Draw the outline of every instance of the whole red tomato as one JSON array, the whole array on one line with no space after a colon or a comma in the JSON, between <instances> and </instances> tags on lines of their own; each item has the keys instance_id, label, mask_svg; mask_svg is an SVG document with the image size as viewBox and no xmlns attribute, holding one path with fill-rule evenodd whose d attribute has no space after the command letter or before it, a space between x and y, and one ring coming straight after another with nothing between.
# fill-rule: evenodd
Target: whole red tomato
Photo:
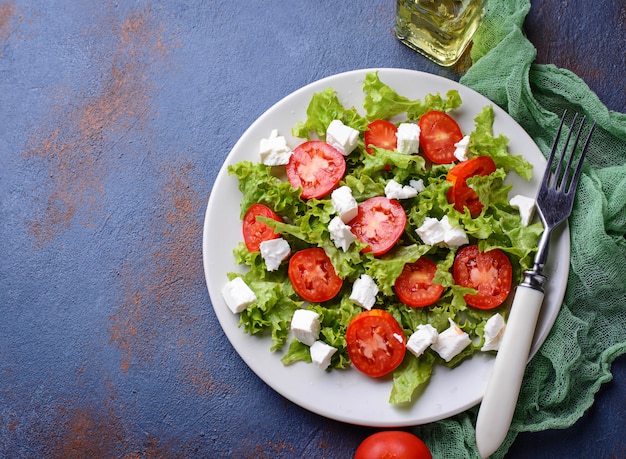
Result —
<instances>
[{"instance_id":1,"label":"whole red tomato","mask_svg":"<svg viewBox=\"0 0 626 459\"><path fill-rule=\"evenodd\" d=\"M354 459L432 459L432 455L425 443L413 434L403 431L381 431L366 438L359 446L355 454Z\"/></svg>"}]
</instances>

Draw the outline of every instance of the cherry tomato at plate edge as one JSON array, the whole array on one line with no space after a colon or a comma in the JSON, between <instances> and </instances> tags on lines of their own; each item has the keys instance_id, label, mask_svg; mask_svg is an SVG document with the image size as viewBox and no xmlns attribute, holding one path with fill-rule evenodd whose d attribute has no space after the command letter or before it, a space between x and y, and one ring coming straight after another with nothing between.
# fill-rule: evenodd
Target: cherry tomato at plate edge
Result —
<instances>
[{"instance_id":1,"label":"cherry tomato at plate edge","mask_svg":"<svg viewBox=\"0 0 626 459\"><path fill-rule=\"evenodd\" d=\"M416 436L406 431L381 431L368 436L359 446L356 451L353 459L432 459L432 454L424 442Z\"/></svg>"}]
</instances>

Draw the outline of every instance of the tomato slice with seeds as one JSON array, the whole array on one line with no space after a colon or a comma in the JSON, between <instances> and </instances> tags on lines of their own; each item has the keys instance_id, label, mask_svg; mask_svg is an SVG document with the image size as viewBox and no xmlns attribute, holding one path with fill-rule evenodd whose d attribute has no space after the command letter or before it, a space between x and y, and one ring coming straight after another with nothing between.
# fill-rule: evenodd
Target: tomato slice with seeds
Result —
<instances>
[{"instance_id":1,"label":"tomato slice with seeds","mask_svg":"<svg viewBox=\"0 0 626 459\"><path fill-rule=\"evenodd\" d=\"M396 279L394 287L397 295L401 302L411 307L424 307L434 304L442 295L444 288L443 286L432 282L437 270L436 264L432 261L424 257L420 257L416 262L406 264L400 276Z\"/></svg>"},{"instance_id":2,"label":"tomato slice with seeds","mask_svg":"<svg viewBox=\"0 0 626 459\"><path fill-rule=\"evenodd\" d=\"M368 124L367 130L364 133L364 141L367 153L373 154L373 150L370 145L375 147L393 151L397 148L397 136L396 138L397 127L395 124L389 121L380 119L382 120L376 120Z\"/></svg>"},{"instance_id":3,"label":"tomato slice with seeds","mask_svg":"<svg viewBox=\"0 0 626 459\"><path fill-rule=\"evenodd\" d=\"M378 196L368 199L359 205L357 216L348 223L353 234L362 242L369 245L362 252L372 252L375 257L383 254L390 250L396 243L404 231L406 223L406 214L401 204L396 200L387 198L383 196Z\"/></svg>"},{"instance_id":4,"label":"tomato slice with seeds","mask_svg":"<svg viewBox=\"0 0 626 459\"><path fill-rule=\"evenodd\" d=\"M463 287L469 287L477 290L477 294L468 294L463 297L468 305L478 309L492 309L501 305L506 299L510 293L512 281L512 265L505 253L499 249L494 249L484 252L480 252L477 245L471 245L463 248L457 253L453 265L452 273L455 283Z\"/></svg>"},{"instance_id":5,"label":"tomato slice with seeds","mask_svg":"<svg viewBox=\"0 0 626 459\"><path fill-rule=\"evenodd\" d=\"M335 148L323 141L313 140L304 143L295 148L286 167L287 178L294 188L301 187L303 191L301 195L302 199L320 198L329 193L338 183L345 173L346 165L344 156Z\"/></svg>"},{"instance_id":6,"label":"tomato slice with seeds","mask_svg":"<svg viewBox=\"0 0 626 459\"><path fill-rule=\"evenodd\" d=\"M323 249L315 247L315 248L306 249L296 252L289 261L288 276L297 294L307 301L314 302L322 302L330 300L338 294L342 286L343 281L337 274L329 258Z\"/></svg>"},{"instance_id":7,"label":"tomato slice with seeds","mask_svg":"<svg viewBox=\"0 0 626 459\"><path fill-rule=\"evenodd\" d=\"M462 131L456 121L444 112L434 110L426 113L421 117L418 123L420 130L420 144L425 155L432 163L443 164L451 163L456 160L454 153L456 149L455 144L460 141L463 137Z\"/></svg>"},{"instance_id":8,"label":"tomato slice with seeds","mask_svg":"<svg viewBox=\"0 0 626 459\"><path fill-rule=\"evenodd\" d=\"M374 309L360 313L354 317L348 326L346 332L346 341L348 354L353 364L358 370L371 377L378 377L386 375L399 366L403 359L406 351L406 338L402 328L391 314L385 310Z\"/></svg>"},{"instance_id":9,"label":"tomato slice with seeds","mask_svg":"<svg viewBox=\"0 0 626 459\"><path fill-rule=\"evenodd\" d=\"M263 204L257 203L249 207L244 217L242 229L244 241L247 249L251 252L259 251L261 242L278 238L280 235L276 233L266 224L256 219L257 215L273 219L282 223L283 219L271 209Z\"/></svg>"},{"instance_id":10,"label":"tomato slice with seeds","mask_svg":"<svg viewBox=\"0 0 626 459\"><path fill-rule=\"evenodd\" d=\"M492 158L488 156L479 156L457 164L447 173L446 180L451 182L452 186L447 193L447 198L449 203L453 203L456 210L463 213L467 207L473 217L477 216L483 208L483 204L480 201L476 193L466 182L468 178L475 176L486 176L496 171L496 165Z\"/></svg>"}]
</instances>

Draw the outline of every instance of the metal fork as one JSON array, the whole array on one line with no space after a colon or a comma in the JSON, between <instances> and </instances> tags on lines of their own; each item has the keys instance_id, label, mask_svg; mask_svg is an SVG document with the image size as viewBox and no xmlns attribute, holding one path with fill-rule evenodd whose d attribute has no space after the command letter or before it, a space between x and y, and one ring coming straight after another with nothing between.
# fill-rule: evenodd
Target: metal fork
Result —
<instances>
[{"instance_id":1,"label":"metal fork","mask_svg":"<svg viewBox=\"0 0 626 459\"><path fill-rule=\"evenodd\" d=\"M566 166L564 161L579 114L575 114L561 154L553 172L554 162L565 120L566 113L563 114L536 200L536 208L544 227L544 231L539 241L533 269L525 272L523 282L518 286L508 319L505 331L479 411L476 426L476 439L479 452L484 459L497 450L506 436L513 416L539 313L544 296L543 286L546 280L543 271L546 263L551 232L567 219L571 213L575 194L587 148L595 126L595 121L590 129L578 160L574 162L576 150L585 122L585 116L581 119Z\"/></svg>"}]
</instances>

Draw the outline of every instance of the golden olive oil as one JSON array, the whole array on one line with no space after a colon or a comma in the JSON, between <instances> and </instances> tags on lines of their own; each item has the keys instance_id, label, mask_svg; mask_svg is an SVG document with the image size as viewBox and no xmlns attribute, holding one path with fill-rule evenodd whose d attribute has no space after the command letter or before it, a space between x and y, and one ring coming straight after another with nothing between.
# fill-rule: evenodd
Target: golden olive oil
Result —
<instances>
[{"instance_id":1,"label":"golden olive oil","mask_svg":"<svg viewBox=\"0 0 626 459\"><path fill-rule=\"evenodd\" d=\"M484 12L486 0L398 0L394 31L400 41L439 64L443 66L453 65L463 53L480 23Z\"/></svg>"}]
</instances>

